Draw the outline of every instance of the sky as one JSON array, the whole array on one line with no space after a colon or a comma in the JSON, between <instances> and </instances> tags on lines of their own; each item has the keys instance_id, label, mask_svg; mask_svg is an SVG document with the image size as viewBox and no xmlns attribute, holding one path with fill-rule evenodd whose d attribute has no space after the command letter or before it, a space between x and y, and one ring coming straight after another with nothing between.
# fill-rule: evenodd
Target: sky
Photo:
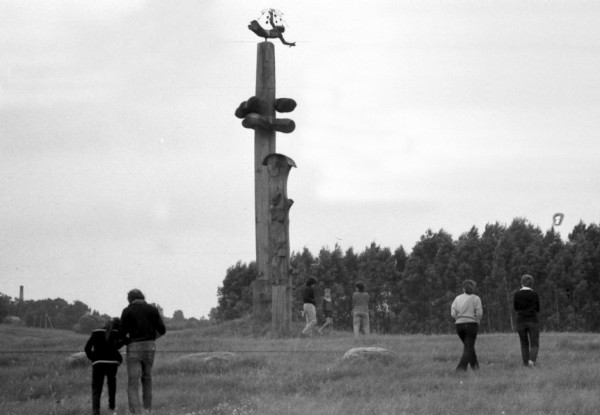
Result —
<instances>
[{"instance_id":1,"label":"sky","mask_svg":"<svg viewBox=\"0 0 600 415\"><path fill-rule=\"evenodd\" d=\"M70 302L77 300L104 314L121 315L129 289L139 288L170 317L178 309L188 318L206 316L217 303L217 290L230 266L255 260L254 199L254 131L243 128L233 111L255 91L257 37L246 26L266 8L280 9L286 23L285 39L297 45L290 48L275 40L277 97L295 98L299 106L287 116L297 123L293 134L277 134L277 151L296 161L288 181L288 196L295 202L290 212L290 241L293 252L308 248L315 255L323 247L362 250L373 242L393 250L402 245L409 253L427 229L448 231L455 239L475 225L481 232L487 223L509 224L515 218L525 218L545 231L551 228L553 213L565 213L559 231L564 239L577 223L598 223L600 195L600 4L592 1L392 0L332 2L313 1L153 0L3 0L0 11L0 292L16 298L22 285L26 299L62 298Z\"/></svg>"}]
</instances>

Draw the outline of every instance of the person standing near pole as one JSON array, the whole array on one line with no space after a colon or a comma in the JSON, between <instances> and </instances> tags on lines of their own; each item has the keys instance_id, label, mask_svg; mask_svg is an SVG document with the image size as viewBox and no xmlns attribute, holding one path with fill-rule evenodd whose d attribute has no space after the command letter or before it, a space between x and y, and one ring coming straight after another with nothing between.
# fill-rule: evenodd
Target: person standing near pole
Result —
<instances>
[{"instance_id":1,"label":"person standing near pole","mask_svg":"<svg viewBox=\"0 0 600 415\"><path fill-rule=\"evenodd\" d=\"M365 290L364 282L360 281L355 284L355 291L353 294L353 325L354 335L357 339L362 328L363 335L368 336L370 333L369 300L369 294Z\"/></svg>"},{"instance_id":2,"label":"person standing near pole","mask_svg":"<svg viewBox=\"0 0 600 415\"><path fill-rule=\"evenodd\" d=\"M317 324L316 313L316 301L314 289L313 287L317 282L315 278L311 276L307 279L306 286L303 292L303 309L306 320L306 325L300 334L310 336L312 337L314 328Z\"/></svg>"},{"instance_id":3,"label":"person standing near pole","mask_svg":"<svg viewBox=\"0 0 600 415\"><path fill-rule=\"evenodd\" d=\"M128 387L127 392L128 396L129 412L133 414L140 413L139 381L141 378L143 407L145 411L150 411L152 406L152 377L151 373L155 355L155 340L166 333L166 328L157 307L147 303L143 294L139 289L132 289L127 296L129 304L123 311L121 317L121 326L127 346L126 357L128 377Z\"/></svg>"},{"instance_id":4,"label":"person standing near pole","mask_svg":"<svg viewBox=\"0 0 600 415\"><path fill-rule=\"evenodd\" d=\"M317 330L321 335L324 329L324 328L330 326L330 331L333 323L333 304L331 296L331 291L328 287L324 291L324 296L322 302L322 307L323 313L325 317L325 323Z\"/></svg>"},{"instance_id":5,"label":"person standing near pole","mask_svg":"<svg viewBox=\"0 0 600 415\"><path fill-rule=\"evenodd\" d=\"M517 325L517 331L519 336L523 365L531 368L535 367L539 348L539 324L537 314L540 310L540 302L538 294L532 288L534 278L530 275L526 274L521 277L521 284L522 288L514 294L514 309L517 315L516 321Z\"/></svg>"},{"instance_id":6,"label":"person standing near pole","mask_svg":"<svg viewBox=\"0 0 600 415\"><path fill-rule=\"evenodd\" d=\"M480 298L474 294L476 285L474 281L470 280L465 280L462 285L463 289L463 294L457 296L451 306L451 315L455 321L457 333L464 346L461 358L456 368L456 371L466 371L469 365L473 371L480 368L475 350L475 342L477 337L479 325L483 313L482 304Z\"/></svg>"}]
</instances>

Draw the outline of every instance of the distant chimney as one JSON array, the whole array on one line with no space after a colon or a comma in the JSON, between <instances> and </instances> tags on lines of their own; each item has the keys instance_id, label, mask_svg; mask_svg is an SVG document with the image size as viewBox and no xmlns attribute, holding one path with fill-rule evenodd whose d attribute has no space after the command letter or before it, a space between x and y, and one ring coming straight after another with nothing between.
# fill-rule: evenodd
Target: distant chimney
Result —
<instances>
[{"instance_id":1,"label":"distant chimney","mask_svg":"<svg viewBox=\"0 0 600 415\"><path fill-rule=\"evenodd\" d=\"M22 302L24 299L24 287L21 285L20 287L19 300Z\"/></svg>"}]
</instances>

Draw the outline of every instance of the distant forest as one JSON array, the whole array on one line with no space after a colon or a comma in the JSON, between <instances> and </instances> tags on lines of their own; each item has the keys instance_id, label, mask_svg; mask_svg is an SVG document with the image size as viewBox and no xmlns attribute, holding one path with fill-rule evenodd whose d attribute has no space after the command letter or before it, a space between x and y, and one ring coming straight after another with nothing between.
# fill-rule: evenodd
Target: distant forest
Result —
<instances>
[{"instance_id":1,"label":"distant forest","mask_svg":"<svg viewBox=\"0 0 600 415\"><path fill-rule=\"evenodd\" d=\"M554 228L544 232L524 219L516 217L509 226L496 223L486 225L482 233L475 226L455 239L443 229L437 232L427 231L409 253L401 246L393 251L373 243L358 254L351 248L343 252L337 244L332 250L323 247L316 257L307 249L291 254L294 318L301 321L302 291L306 277L317 277L317 309L320 322L322 318L320 301L324 288L331 288L334 305L334 326L339 330L349 330L351 326L352 297L354 283L359 280L364 282L370 295L371 327L378 333L452 333L455 325L450 316L450 306L455 296L461 293L461 282L467 278L477 282L477 293L482 299L484 314L480 330L486 332L514 331L513 293L520 288L520 277L527 273L535 277L534 288L541 297L540 323L543 329L549 331L600 331L600 226L578 223L564 242ZM224 321L250 314L252 309L252 295L251 284L257 277L256 264L239 262L227 270L225 278L218 290L218 304L210 313L211 320Z\"/></svg>"},{"instance_id":2,"label":"distant forest","mask_svg":"<svg viewBox=\"0 0 600 415\"><path fill-rule=\"evenodd\" d=\"M101 328L111 317L91 309L84 303L80 301L69 303L62 298L38 300L29 300L21 301L0 293L0 322L40 328L72 330L81 333L91 333L94 329ZM209 324L206 319L186 318L181 310L176 310L172 318L162 317L169 330L188 328L194 328ZM157 305L162 316L162 308Z\"/></svg>"}]
</instances>

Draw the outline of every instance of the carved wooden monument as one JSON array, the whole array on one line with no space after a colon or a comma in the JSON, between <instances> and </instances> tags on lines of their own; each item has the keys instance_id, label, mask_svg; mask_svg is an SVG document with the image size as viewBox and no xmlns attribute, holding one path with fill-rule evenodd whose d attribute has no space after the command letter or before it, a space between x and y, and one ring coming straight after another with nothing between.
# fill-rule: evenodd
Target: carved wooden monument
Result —
<instances>
[{"instance_id":1,"label":"carved wooden monument","mask_svg":"<svg viewBox=\"0 0 600 415\"><path fill-rule=\"evenodd\" d=\"M271 320L273 334L284 335L289 332L291 323L291 283L289 273L289 210L293 201L287 198L287 180L291 167L295 167L294 161L289 157L276 153L276 132L291 133L295 128L294 120L276 117L276 112L284 113L293 111L297 105L293 99L285 98L276 99L275 66L274 44L266 40L269 38L279 38L285 45L294 46L284 40L282 35L284 28L280 12L272 9L263 11L260 18L251 22L248 28L266 41L257 44L256 94L240 104L235 113L236 117L243 119L242 126L254 130L255 155L254 159L255 181L256 258L258 278L253 284L253 317L261 322Z\"/></svg>"}]
</instances>

